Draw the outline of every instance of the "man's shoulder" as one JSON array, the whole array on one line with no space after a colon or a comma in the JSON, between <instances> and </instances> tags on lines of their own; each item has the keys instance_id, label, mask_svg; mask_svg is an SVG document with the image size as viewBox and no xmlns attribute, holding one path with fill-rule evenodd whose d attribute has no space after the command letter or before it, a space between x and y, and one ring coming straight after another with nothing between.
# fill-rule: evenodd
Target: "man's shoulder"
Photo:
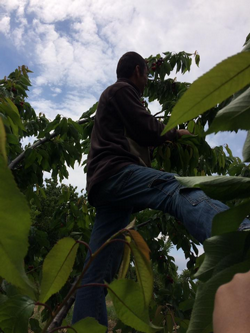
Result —
<instances>
[{"instance_id":1,"label":"man's shoulder","mask_svg":"<svg viewBox=\"0 0 250 333\"><path fill-rule=\"evenodd\" d=\"M128 82L124 80L118 80L113 84L108 87L103 91L102 95L106 96L111 97L115 95L117 91L125 89L131 89L136 91L134 87Z\"/></svg>"}]
</instances>

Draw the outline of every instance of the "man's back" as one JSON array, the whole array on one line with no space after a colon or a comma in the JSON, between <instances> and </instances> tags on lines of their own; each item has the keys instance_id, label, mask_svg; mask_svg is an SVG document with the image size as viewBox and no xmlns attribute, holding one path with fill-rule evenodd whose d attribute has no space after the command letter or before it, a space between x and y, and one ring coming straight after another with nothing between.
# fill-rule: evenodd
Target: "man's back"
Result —
<instances>
[{"instance_id":1,"label":"man's back","mask_svg":"<svg viewBox=\"0 0 250 333\"><path fill-rule=\"evenodd\" d=\"M89 196L94 185L110 177L127 165L132 164L150 166L150 159L148 146L157 146L165 141L166 137L160 135L164 127L164 125L156 120L153 116L148 113L140 100L140 93L136 86L127 79L119 79L116 83L107 88L101 95L95 119L95 123L91 137L91 146L88 158L87 171L87 188ZM170 140L176 135L174 130L172 134L168 134Z\"/></svg>"}]
</instances>

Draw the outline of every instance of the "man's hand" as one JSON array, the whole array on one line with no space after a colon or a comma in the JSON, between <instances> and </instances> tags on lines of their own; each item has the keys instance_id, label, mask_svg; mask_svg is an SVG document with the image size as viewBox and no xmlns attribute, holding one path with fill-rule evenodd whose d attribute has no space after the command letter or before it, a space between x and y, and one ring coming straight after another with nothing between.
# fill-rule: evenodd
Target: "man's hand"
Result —
<instances>
[{"instance_id":1,"label":"man's hand","mask_svg":"<svg viewBox=\"0 0 250 333\"><path fill-rule=\"evenodd\" d=\"M180 129L176 131L178 133L179 137L183 136L184 135L188 135L192 136L192 135L188 130L184 129Z\"/></svg>"},{"instance_id":2,"label":"man's hand","mask_svg":"<svg viewBox=\"0 0 250 333\"><path fill-rule=\"evenodd\" d=\"M215 298L215 304L213 316L213 325L214 333L233 333L237 332L244 333L250 333L250 270L248 273L240 274L236 274L232 280L232 281L218 288Z\"/></svg>"}]
</instances>

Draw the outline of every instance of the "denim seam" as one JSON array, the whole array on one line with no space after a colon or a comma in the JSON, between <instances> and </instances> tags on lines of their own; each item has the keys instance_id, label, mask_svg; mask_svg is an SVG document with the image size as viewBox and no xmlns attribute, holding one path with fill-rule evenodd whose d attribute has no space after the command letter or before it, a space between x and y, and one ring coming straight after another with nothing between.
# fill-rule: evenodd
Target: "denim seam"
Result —
<instances>
[{"instance_id":1,"label":"denim seam","mask_svg":"<svg viewBox=\"0 0 250 333\"><path fill-rule=\"evenodd\" d=\"M195 206L207 200L207 197L204 196L199 198L199 201L198 199L194 199L188 198L188 196L181 194L191 205Z\"/></svg>"},{"instance_id":2,"label":"denim seam","mask_svg":"<svg viewBox=\"0 0 250 333\"><path fill-rule=\"evenodd\" d=\"M178 184L174 190L170 192L168 192L164 190L164 186L160 186L165 182L162 182L162 184L159 184L155 186L152 186L154 180L158 179L162 179L158 177L159 178L154 179L151 183L151 187L156 189L162 192L166 195L171 197L175 195L177 191L181 188L182 185L180 184ZM167 184L167 182L169 181L165 179L164 179L162 180L166 182ZM171 180L175 177L172 178L168 180L170 180Z\"/></svg>"},{"instance_id":3,"label":"denim seam","mask_svg":"<svg viewBox=\"0 0 250 333\"><path fill-rule=\"evenodd\" d=\"M207 203L218 212L218 213L224 211L220 209L209 200L207 200Z\"/></svg>"},{"instance_id":4,"label":"denim seam","mask_svg":"<svg viewBox=\"0 0 250 333\"><path fill-rule=\"evenodd\" d=\"M156 179L160 178L160 176L158 175L152 179L148 184L147 187L150 188L151 188L153 183Z\"/></svg>"}]
</instances>

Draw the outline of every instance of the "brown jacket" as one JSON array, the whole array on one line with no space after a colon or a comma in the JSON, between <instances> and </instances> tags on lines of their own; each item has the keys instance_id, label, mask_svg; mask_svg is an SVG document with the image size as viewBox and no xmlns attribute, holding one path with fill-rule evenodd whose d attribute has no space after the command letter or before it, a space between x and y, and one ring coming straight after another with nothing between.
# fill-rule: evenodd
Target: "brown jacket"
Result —
<instances>
[{"instance_id":1,"label":"brown jacket","mask_svg":"<svg viewBox=\"0 0 250 333\"><path fill-rule=\"evenodd\" d=\"M95 118L95 122L91 136L91 145L87 165L87 188L90 204L93 187L100 182L108 178L116 173L122 168L130 164L144 165L150 168L150 161L149 146L156 146L160 145L167 140L173 140L176 135L176 130L174 129L161 136L164 125L146 111L140 100L140 93L134 84L127 79L119 79L116 83L108 87L102 94L99 101Z\"/></svg>"}]
</instances>

